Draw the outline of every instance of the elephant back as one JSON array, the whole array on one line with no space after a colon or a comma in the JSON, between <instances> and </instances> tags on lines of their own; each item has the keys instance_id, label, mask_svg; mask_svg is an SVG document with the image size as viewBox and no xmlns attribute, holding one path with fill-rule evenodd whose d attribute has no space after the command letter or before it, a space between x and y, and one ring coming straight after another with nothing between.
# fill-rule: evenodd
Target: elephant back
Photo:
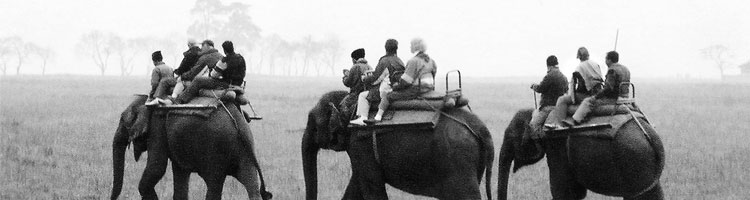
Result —
<instances>
[{"instance_id":1,"label":"elephant back","mask_svg":"<svg viewBox=\"0 0 750 200\"><path fill-rule=\"evenodd\" d=\"M568 163L571 167L578 181L591 190L601 194L617 196L635 196L653 187L658 181L664 167L664 150L660 139L651 125L643 118L623 117L624 123L613 123L615 126L608 130L589 130L570 137L566 140Z\"/></svg>"}]
</instances>

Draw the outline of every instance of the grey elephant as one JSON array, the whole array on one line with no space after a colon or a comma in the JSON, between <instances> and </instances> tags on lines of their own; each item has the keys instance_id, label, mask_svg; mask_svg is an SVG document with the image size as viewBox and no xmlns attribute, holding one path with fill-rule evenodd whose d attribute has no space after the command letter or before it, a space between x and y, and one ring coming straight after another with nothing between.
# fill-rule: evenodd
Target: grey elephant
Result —
<instances>
[{"instance_id":1,"label":"grey elephant","mask_svg":"<svg viewBox=\"0 0 750 200\"><path fill-rule=\"evenodd\" d=\"M329 141L333 135L346 135L348 143L346 151L351 161L352 175L342 199L387 199L385 184L413 194L445 199L481 199L480 188L482 174L486 175L487 196L490 197L490 187L489 180L494 154L493 145L490 132L478 118L468 110L456 108L445 110L434 129L420 130L398 129L375 131L354 131L350 132L346 129L328 126L331 121L345 123L349 120L332 118L330 102L337 105L347 93L343 91L333 91L323 95L314 108L309 112L307 124L302 141L302 154L307 200L317 199L317 155L320 149L330 149ZM377 144L377 152L373 149ZM344 130L345 134L337 133ZM377 134L374 141L373 134Z\"/></svg>"},{"instance_id":2,"label":"grey elephant","mask_svg":"<svg viewBox=\"0 0 750 200\"><path fill-rule=\"evenodd\" d=\"M113 184L111 199L117 199L122 189L124 164L124 154L129 142L129 136L135 119L139 115L149 115L149 134L146 142L147 156L147 163L138 186L142 199L158 199L154 187L165 173L168 160L171 160L174 179L174 199L188 199L189 179L191 173L196 172L206 182L207 190L206 199L220 199L226 175L234 176L246 189L250 199L268 199L272 196L265 190L265 186L253 148L252 135L248 125L238 107L230 102L226 104L227 111L220 109L213 112L206 118L198 116L180 115L161 115L145 111L143 106L147 97L143 95L137 95L134 101L122 112L120 121L113 142ZM136 160L140 150L136 147ZM232 119L237 119L236 125ZM259 188L258 178L261 179Z\"/></svg>"},{"instance_id":3,"label":"grey elephant","mask_svg":"<svg viewBox=\"0 0 750 200\"><path fill-rule=\"evenodd\" d=\"M588 190L608 196L618 196L627 199L664 199L661 185L659 179L664 167L664 149L660 139L651 125L642 118L638 119L646 133L642 131L636 121L632 120L627 121L614 132L614 138L608 139L585 137L563 137L544 139L540 141L543 150L541 156L535 156L530 160L521 159L525 149L519 149L522 138L522 134L531 119L533 109L525 109L517 112L506 129L502 146L500 150L499 157L498 199L503 200L507 198L507 189L510 170L512 162L514 171L524 166L536 163L546 154L547 160L551 192L554 199L584 199Z\"/></svg>"}]
</instances>

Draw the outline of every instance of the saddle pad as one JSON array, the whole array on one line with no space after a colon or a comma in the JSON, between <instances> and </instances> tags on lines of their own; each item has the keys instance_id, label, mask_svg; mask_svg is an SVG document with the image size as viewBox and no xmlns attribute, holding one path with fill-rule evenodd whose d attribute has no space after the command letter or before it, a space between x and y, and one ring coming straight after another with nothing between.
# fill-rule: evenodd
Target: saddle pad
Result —
<instances>
[{"instance_id":1,"label":"saddle pad","mask_svg":"<svg viewBox=\"0 0 750 200\"><path fill-rule=\"evenodd\" d=\"M630 121L633 117L629 114L619 114L612 116L608 115L592 117L587 121L579 127L583 127L609 124L611 126L608 129L607 126L599 126L603 128L585 129L575 129L577 128L551 131L545 132L544 138L557 138L570 136L571 137L585 137L605 139L613 139L616 135L618 130L626 123ZM643 115L637 112L633 112L633 113L640 123L644 124L647 123Z\"/></svg>"},{"instance_id":2,"label":"saddle pad","mask_svg":"<svg viewBox=\"0 0 750 200\"><path fill-rule=\"evenodd\" d=\"M432 111L436 109L440 110L444 107L444 103L442 99L436 100L429 100L413 99L411 100L401 100L392 102L388 108L388 110L395 110L393 111L402 110L413 110Z\"/></svg>"},{"instance_id":3,"label":"saddle pad","mask_svg":"<svg viewBox=\"0 0 750 200\"><path fill-rule=\"evenodd\" d=\"M426 99L429 100L442 100L446 95L446 93L437 91L432 91L428 92L421 95L421 97Z\"/></svg>"},{"instance_id":4,"label":"saddle pad","mask_svg":"<svg viewBox=\"0 0 750 200\"><path fill-rule=\"evenodd\" d=\"M434 128L441 113L435 111L413 110L389 110L383 115L383 120L377 123L364 126L352 125L347 126L353 130L373 130L395 128L420 129L430 129ZM370 119L377 113L375 112L370 112Z\"/></svg>"},{"instance_id":5,"label":"saddle pad","mask_svg":"<svg viewBox=\"0 0 750 200\"><path fill-rule=\"evenodd\" d=\"M157 112L154 114L161 115L169 114L172 115L189 115L200 116L206 118L210 116L212 112L213 112L219 107L221 102L217 99L209 97L196 97L186 104L171 105L167 105L155 107Z\"/></svg>"}]
</instances>

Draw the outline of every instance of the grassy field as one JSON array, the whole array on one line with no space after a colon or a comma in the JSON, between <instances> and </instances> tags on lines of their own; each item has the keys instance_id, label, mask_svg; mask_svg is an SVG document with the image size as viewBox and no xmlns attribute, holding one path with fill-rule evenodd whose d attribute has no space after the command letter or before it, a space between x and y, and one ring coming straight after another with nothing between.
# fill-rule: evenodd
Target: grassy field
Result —
<instances>
[{"instance_id":1,"label":"grassy field","mask_svg":"<svg viewBox=\"0 0 750 200\"><path fill-rule=\"evenodd\" d=\"M31 76L33 77L0 77L0 181L0 199L107 199L111 188L112 175L111 145L119 114L129 102L132 94L149 92L147 77ZM748 143L750 139L750 83L640 81L636 80L638 102L654 123L664 142L667 156L665 171L661 179L668 199L744 199L750 196L750 147ZM307 113L320 95L329 90L342 89L339 78L250 77L248 79L248 97L264 120L251 123L260 161L270 187L277 199L302 199L304 192L300 144ZM464 89L474 110L492 131L497 149L501 143L502 132L516 110L534 106L533 99L528 88L533 79L489 78L473 79L465 78ZM340 199L350 175L348 156L324 150L319 157L320 199ZM542 162L511 175L509 193L511 199L550 199L546 162ZM126 156L125 181L122 199L140 199L136 185L146 162L135 162L130 149ZM246 195L239 183L233 179L226 179L224 199L244 199ZM162 199L171 199L172 178L169 170L156 189ZM205 192L205 184L194 174L191 183L191 198L202 199ZM387 188L392 199L424 199L391 188ZM596 194L589 193L589 199L613 199ZM494 172L493 189L497 178Z\"/></svg>"}]
</instances>

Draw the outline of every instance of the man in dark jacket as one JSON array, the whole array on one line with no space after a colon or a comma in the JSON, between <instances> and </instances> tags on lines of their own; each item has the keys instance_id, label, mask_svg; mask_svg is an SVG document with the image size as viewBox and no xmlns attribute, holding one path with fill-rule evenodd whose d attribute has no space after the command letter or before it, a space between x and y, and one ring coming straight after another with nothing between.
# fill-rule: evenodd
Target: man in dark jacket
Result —
<instances>
[{"instance_id":1,"label":"man in dark jacket","mask_svg":"<svg viewBox=\"0 0 750 200\"><path fill-rule=\"evenodd\" d=\"M388 39L385 43L384 47L385 47L386 54L380 58L374 71L363 78L363 83L369 88L367 91L360 93L358 100L356 113L358 117L349 123L360 125L364 125L364 120L368 119L368 113L372 103L378 103L383 95L392 90L389 84L392 82L397 82L401 77L395 74L403 74L405 67L401 59L397 56L398 42L394 39Z\"/></svg>"},{"instance_id":2,"label":"man in dark jacket","mask_svg":"<svg viewBox=\"0 0 750 200\"><path fill-rule=\"evenodd\" d=\"M210 40L205 40L202 44L201 49L200 56L198 60L190 69L190 70L181 74L182 81L192 81L202 71L204 67L208 67L209 71L213 69L216 65L223 57L214 47L214 43Z\"/></svg>"},{"instance_id":3,"label":"man in dark jacket","mask_svg":"<svg viewBox=\"0 0 750 200\"><path fill-rule=\"evenodd\" d=\"M546 59L547 69L547 73L539 84L532 84L531 89L538 93L541 93L541 99L539 103L540 104L539 108L534 110L529 125L534 136L539 136L543 125L550 112L554 109L558 98L566 93L568 89L568 82L566 77L559 71L557 56L551 55Z\"/></svg>"},{"instance_id":4,"label":"man in dark jacket","mask_svg":"<svg viewBox=\"0 0 750 200\"><path fill-rule=\"evenodd\" d=\"M345 86L350 88L350 92L342 101L339 106L341 108L341 112L347 116L351 114L350 109L357 101L359 94L369 88L362 80L366 72L371 71L371 68L365 58L365 51L362 47L358 49L354 50L351 54L353 65L350 69L344 71L344 76L342 79L342 81Z\"/></svg>"},{"instance_id":5,"label":"man in dark jacket","mask_svg":"<svg viewBox=\"0 0 750 200\"><path fill-rule=\"evenodd\" d=\"M189 71L196 63L200 57L200 51L201 53L200 47L196 46L196 41L192 39L188 39L187 45L189 49L187 51L183 52L183 56L184 56L179 66L174 72L177 76L181 76L184 73Z\"/></svg>"},{"instance_id":6,"label":"man in dark jacket","mask_svg":"<svg viewBox=\"0 0 750 200\"><path fill-rule=\"evenodd\" d=\"M244 59L241 55L234 52L233 43L230 41L225 41L222 45L224 51L227 57L221 58L221 62L213 67L209 67L212 69L208 77L196 77L193 81L191 85L186 88L185 92L179 95L175 98L173 103L183 104L188 102L198 95L200 89L219 89L228 88L232 85L237 86L241 85L244 79L246 67ZM198 63L200 64L203 59L202 56ZM168 104L171 102L164 102Z\"/></svg>"},{"instance_id":7,"label":"man in dark jacket","mask_svg":"<svg viewBox=\"0 0 750 200\"><path fill-rule=\"evenodd\" d=\"M619 54L615 51L609 51L606 56L605 61L608 67L608 70L605 76L604 88L594 96L584 99L579 107L573 115L573 120L567 120L562 122L567 126L572 126L581 124L587 115L595 106L616 104L619 97L628 98L629 94L629 87L620 87L620 83L630 82L630 71L623 65L619 64Z\"/></svg>"}]
</instances>

